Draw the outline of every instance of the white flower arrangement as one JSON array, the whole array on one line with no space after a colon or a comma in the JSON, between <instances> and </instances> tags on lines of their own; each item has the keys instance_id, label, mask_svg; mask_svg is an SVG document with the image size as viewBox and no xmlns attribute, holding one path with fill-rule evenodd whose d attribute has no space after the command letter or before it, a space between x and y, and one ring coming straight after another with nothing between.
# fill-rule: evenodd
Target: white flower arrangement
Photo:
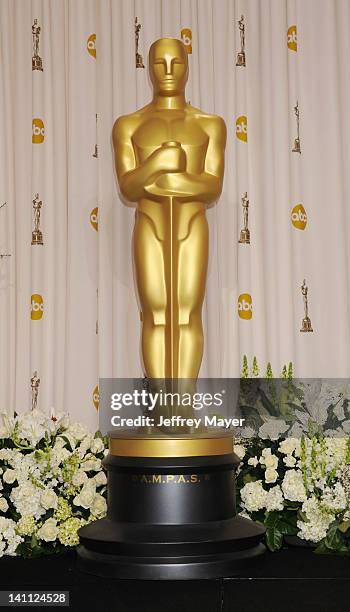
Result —
<instances>
[{"instance_id":1,"label":"white flower arrangement","mask_svg":"<svg viewBox=\"0 0 350 612\"><path fill-rule=\"evenodd\" d=\"M5 415L0 416L0 555L21 555L27 557L55 553L77 545L79 541L77 532L80 527L106 515L106 476L103 470L102 461L107 452L105 442L98 433L93 436L80 424L71 422L67 413L51 418L41 412L34 410L12 418Z\"/></svg>"},{"instance_id":2,"label":"white flower arrangement","mask_svg":"<svg viewBox=\"0 0 350 612\"><path fill-rule=\"evenodd\" d=\"M237 484L239 509L242 515L264 524L266 528L266 537L269 548L275 550L282 547L284 536L296 536L316 546L318 552L335 552L343 554L350 554L350 437L333 438L304 436L300 438L287 438L283 440L262 440L257 438L245 441L245 452L241 453L242 441L239 441L239 457L242 457L238 471Z\"/></svg>"},{"instance_id":3,"label":"white flower arrangement","mask_svg":"<svg viewBox=\"0 0 350 612\"><path fill-rule=\"evenodd\" d=\"M106 476L101 462L107 453L106 442L99 433L92 435L80 423L71 423L67 413L51 418L37 410L11 418L4 415L0 418L0 555L18 555L29 557L60 552L79 543L78 531L80 527L106 515ZM285 536L296 536L317 546L319 552L350 553L350 437L300 437L291 437L281 440L244 439L235 445L240 462L237 475L238 509L242 515L264 524L267 531L266 541L271 551L281 547Z\"/></svg>"}]
</instances>

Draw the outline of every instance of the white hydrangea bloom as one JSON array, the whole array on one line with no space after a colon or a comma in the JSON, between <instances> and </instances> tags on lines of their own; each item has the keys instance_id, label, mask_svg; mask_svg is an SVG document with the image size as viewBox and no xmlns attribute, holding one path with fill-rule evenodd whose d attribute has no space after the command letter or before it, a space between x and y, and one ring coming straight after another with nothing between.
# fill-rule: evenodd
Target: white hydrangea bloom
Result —
<instances>
[{"instance_id":1,"label":"white hydrangea bloom","mask_svg":"<svg viewBox=\"0 0 350 612\"><path fill-rule=\"evenodd\" d=\"M25 481L18 486L13 488L10 495L10 498L19 514L24 515L34 515L37 520L40 516L46 512L40 503L42 490L35 486L29 481Z\"/></svg>"},{"instance_id":2,"label":"white hydrangea bloom","mask_svg":"<svg viewBox=\"0 0 350 612\"><path fill-rule=\"evenodd\" d=\"M334 514L323 511L320 501L314 496L305 501L302 506L302 510L306 517L307 521L298 521L297 524L299 530L298 535L301 538L316 543L323 539L327 534L328 529L334 518Z\"/></svg>"},{"instance_id":3,"label":"white hydrangea bloom","mask_svg":"<svg viewBox=\"0 0 350 612\"><path fill-rule=\"evenodd\" d=\"M269 511L276 511L283 510L284 504L284 499L282 491L279 485L277 485L269 489L267 493L266 500L266 509Z\"/></svg>"},{"instance_id":4,"label":"white hydrangea bloom","mask_svg":"<svg viewBox=\"0 0 350 612\"><path fill-rule=\"evenodd\" d=\"M306 493L301 470L289 469L285 474L282 484L282 490L284 494L285 498L291 501L302 501L306 500Z\"/></svg>"},{"instance_id":5,"label":"white hydrangea bloom","mask_svg":"<svg viewBox=\"0 0 350 612\"><path fill-rule=\"evenodd\" d=\"M346 509L348 505L345 491L341 483L337 482L333 487L326 487L322 493L322 506L327 510L331 512L338 512Z\"/></svg>"},{"instance_id":6,"label":"white hydrangea bloom","mask_svg":"<svg viewBox=\"0 0 350 612\"><path fill-rule=\"evenodd\" d=\"M4 555L14 555L17 547L23 539L15 533L15 528L16 524L14 520L3 517L0 517L0 557Z\"/></svg>"},{"instance_id":7,"label":"white hydrangea bloom","mask_svg":"<svg viewBox=\"0 0 350 612\"><path fill-rule=\"evenodd\" d=\"M261 479L256 481L245 484L240 493L244 508L249 512L252 512L260 510L265 507L267 493L263 488Z\"/></svg>"}]
</instances>

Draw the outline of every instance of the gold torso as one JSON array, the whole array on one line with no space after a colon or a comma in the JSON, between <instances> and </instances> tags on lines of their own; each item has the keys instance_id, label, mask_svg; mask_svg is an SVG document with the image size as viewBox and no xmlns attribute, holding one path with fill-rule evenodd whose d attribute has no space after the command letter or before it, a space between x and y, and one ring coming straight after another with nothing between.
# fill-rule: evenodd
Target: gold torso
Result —
<instances>
[{"instance_id":1,"label":"gold torso","mask_svg":"<svg viewBox=\"0 0 350 612\"><path fill-rule=\"evenodd\" d=\"M208 229L205 210L220 195L223 179L226 132L223 120L216 116L209 115L185 103L182 88L187 77L187 54L181 42L174 39L162 39L151 46L150 57L151 75L155 89L155 98L150 104L130 115L119 118L113 127L113 137L117 175L121 193L125 200L137 206L133 242L133 257L136 285L142 324L141 346L144 370L148 378L197 378L203 351L203 338L201 311L204 297L208 258Z\"/></svg>"},{"instance_id":2,"label":"gold torso","mask_svg":"<svg viewBox=\"0 0 350 612\"><path fill-rule=\"evenodd\" d=\"M138 126L132 138L137 164L141 166L150 155L165 143L180 143L186 155L186 169L188 173L199 174L203 171L209 138L191 108L190 106L183 110L167 110L159 111L147 110L138 115ZM200 212L205 212L206 207L205 203L192 201L194 195L189 192L173 191L167 185L167 177L162 175L147 189L147 196L138 201L138 210L152 219L158 239L164 241L169 223L169 210L171 199L173 207L173 220L176 224L175 235L179 241L184 238L188 231L189 224L193 216ZM186 207L178 204L186 202Z\"/></svg>"}]
</instances>

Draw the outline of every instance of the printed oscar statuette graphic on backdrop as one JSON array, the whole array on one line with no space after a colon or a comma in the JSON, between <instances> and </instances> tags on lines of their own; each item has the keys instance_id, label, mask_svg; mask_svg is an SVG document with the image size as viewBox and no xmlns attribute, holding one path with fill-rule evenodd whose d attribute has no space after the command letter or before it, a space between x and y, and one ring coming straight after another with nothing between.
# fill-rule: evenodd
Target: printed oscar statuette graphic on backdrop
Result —
<instances>
[{"instance_id":1,"label":"printed oscar statuette graphic on backdrop","mask_svg":"<svg viewBox=\"0 0 350 612\"><path fill-rule=\"evenodd\" d=\"M297 52L297 29L296 25L293 25L288 28L287 33L287 45L290 50Z\"/></svg>"},{"instance_id":2,"label":"printed oscar statuette graphic on backdrop","mask_svg":"<svg viewBox=\"0 0 350 612\"><path fill-rule=\"evenodd\" d=\"M239 21L238 20L238 25L240 37L240 41L241 49L237 54L236 66L243 67L247 66L246 65L245 48L245 28L244 17L242 14L241 17Z\"/></svg>"},{"instance_id":3,"label":"printed oscar statuette graphic on backdrop","mask_svg":"<svg viewBox=\"0 0 350 612\"><path fill-rule=\"evenodd\" d=\"M297 136L294 140L294 145L292 151L296 152L301 154L300 133L300 114L298 100L294 108L294 112L296 117L297 131Z\"/></svg>"},{"instance_id":4,"label":"printed oscar statuette graphic on backdrop","mask_svg":"<svg viewBox=\"0 0 350 612\"><path fill-rule=\"evenodd\" d=\"M192 30L188 28L183 28L181 31L181 39L183 43L188 54L192 54Z\"/></svg>"},{"instance_id":5,"label":"printed oscar statuette graphic on backdrop","mask_svg":"<svg viewBox=\"0 0 350 612\"><path fill-rule=\"evenodd\" d=\"M90 216L90 223L94 230L98 231L98 207L96 207L91 211Z\"/></svg>"},{"instance_id":6,"label":"printed oscar statuette graphic on backdrop","mask_svg":"<svg viewBox=\"0 0 350 612\"><path fill-rule=\"evenodd\" d=\"M87 42L87 50L90 55L94 58L96 59L96 35L97 34L93 33L88 37Z\"/></svg>"},{"instance_id":7,"label":"printed oscar statuette graphic on backdrop","mask_svg":"<svg viewBox=\"0 0 350 612\"><path fill-rule=\"evenodd\" d=\"M95 119L95 143L94 152L91 157L98 158L98 152L97 135L97 124L98 116L96 112Z\"/></svg>"},{"instance_id":8,"label":"printed oscar statuette graphic on backdrop","mask_svg":"<svg viewBox=\"0 0 350 612\"><path fill-rule=\"evenodd\" d=\"M244 244L250 244L250 231L248 228L249 205L249 201L247 196L247 192L246 191L241 199L243 211L243 229L241 229L240 233L240 237L238 242Z\"/></svg>"},{"instance_id":9,"label":"printed oscar statuette graphic on backdrop","mask_svg":"<svg viewBox=\"0 0 350 612\"><path fill-rule=\"evenodd\" d=\"M34 320L38 320L42 319L44 310L44 304L42 296L39 294L33 294L31 297L31 319Z\"/></svg>"},{"instance_id":10,"label":"printed oscar statuette graphic on backdrop","mask_svg":"<svg viewBox=\"0 0 350 612\"><path fill-rule=\"evenodd\" d=\"M34 22L32 26L33 45L32 68L33 72L35 70L43 71L43 66L42 59L39 55L39 40L41 28L38 24L38 20L34 18Z\"/></svg>"},{"instance_id":11,"label":"printed oscar statuette graphic on backdrop","mask_svg":"<svg viewBox=\"0 0 350 612\"><path fill-rule=\"evenodd\" d=\"M38 396L40 382L40 378L38 378L38 374L35 370L31 379L31 406L32 410L37 410Z\"/></svg>"},{"instance_id":12,"label":"printed oscar statuette graphic on backdrop","mask_svg":"<svg viewBox=\"0 0 350 612\"><path fill-rule=\"evenodd\" d=\"M135 301L140 313L140 378L129 378L128 388L147 396L141 404L129 393L121 392L120 379L99 380L99 392L94 388L94 406L100 393L101 434L109 433L109 452L103 463L107 470L108 516L79 528L78 568L91 573L110 577L160 580L228 577L240 565L265 553L262 541L264 528L239 516L236 509L234 483L237 461L234 455L233 428L216 426L205 418L195 419L197 388L205 341L202 316L209 256L209 236L206 212L208 206L216 204L222 191L227 130L223 118L186 104L185 89L189 71L189 52L183 42L176 38L161 38L151 45L148 58L149 74L153 92L150 102L142 108L116 118L112 131L114 157L118 186L123 198L119 205L135 208L133 228L129 235L136 293ZM252 300L249 294L239 296L239 314L244 319L252 318ZM122 424L113 416L114 400L124 396L125 408L131 406L132 410L121 413ZM246 140L246 117L240 117L237 124L239 133ZM156 400L151 412L146 406L151 395ZM163 392L171 401L162 402Z\"/></svg>"},{"instance_id":13,"label":"printed oscar statuette graphic on backdrop","mask_svg":"<svg viewBox=\"0 0 350 612\"><path fill-rule=\"evenodd\" d=\"M313 332L313 330L311 322L308 311L308 288L305 280L305 278L301 287L301 290L303 298L304 308L304 315L305 315L302 321L302 327L299 332Z\"/></svg>"},{"instance_id":14,"label":"printed oscar statuette graphic on backdrop","mask_svg":"<svg viewBox=\"0 0 350 612\"><path fill-rule=\"evenodd\" d=\"M238 139L247 142L247 117L243 115L237 118L236 123L236 135Z\"/></svg>"},{"instance_id":15,"label":"printed oscar statuette graphic on backdrop","mask_svg":"<svg viewBox=\"0 0 350 612\"><path fill-rule=\"evenodd\" d=\"M244 293L239 295L238 300L238 314L241 319L249 320L251 319L253 315L253 311L252 300L251 295L247 293Z\"/></svg>"},{"instance_id":16,"label":"printed oscar statuette graphic on backdrop","mask_svg":"<svg viewBox=\"0 0 350 612\"><path fill-rule=\"evenodd\" d=\"M40 118L33 118L32 123L32 143L35 144L39 144L43 142L44 142L45 134L45 128L43 120Z\"/></svg>"},{"instance_id":17,"label":"printed oscar statuette graphic on backdrop","mask_svg":"<svg viewBox=\"0 0 350 612\"><path fill-rule=\"evenodd\" d=\"M99 410L99 400L100 402L99 388L97 384L93 390L92 397L94 406L97 411Z\"/></svg>"},{"instance_id":18,"label":"printed oscar statuette graphic on backdrop","mask_svg":"<svg viewBox=\"0 0 350 612\"><path fill-rule=\"evenodd\" d=\"M32 204L34 215L34 228L32 232L32 236L31 245L43 245L43 235L40 229L41 210L42 206L42 202L39 198L38 192L33 199Z\"/></svg>"},{"instance_id":19,"label":"printed oscar statuette graphic on backdrop","mask_svg":"<svg viewBox=\"0 0 350 612\"><path fill-rule=\"evenodd\" d=\"M145 68L142 55L139 52L139 43L140 31L142 27L142 26L139 22L138 24L138 19L139 18L135 17L135 60L136 68Z\"/></svg>"},{"instance_id":20,"label":"printed oscar statuette graphic on backdrop","mask_svg":"<svg viewBox=\"0 0 350 612\"><path fill-rule=\"evenodd\" d=\"M305 230L307 223L307 214L304 206L300 203L294 206L291 212L291 219L292 225L296 228L300 230Z\"/></svg>"}]
</instances>

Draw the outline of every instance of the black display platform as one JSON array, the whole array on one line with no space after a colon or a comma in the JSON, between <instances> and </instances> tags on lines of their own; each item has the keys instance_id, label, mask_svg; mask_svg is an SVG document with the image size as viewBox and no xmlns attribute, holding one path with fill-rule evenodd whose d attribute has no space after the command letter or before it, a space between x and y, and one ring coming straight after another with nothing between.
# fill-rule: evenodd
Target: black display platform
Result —
<instances>
[{"instance_id":1,"label":"black display platform","mask_svg":"<svg viewBox=\"0 0 350 612\"><path fill-rule=\"evenodd\" d=\"M350 558L314 554L311 549L290 548L274 553L267 553L254 569L242 571L234 578L197 581L157 582L126 580L112 580L88 575L78 571L75 552L63 555L30 560L5 557L0 559L0 589L36 590L70 590L71 605L69 610L92 612L184 612L293 612L334 612L345 612L348 608L348 598L350 590Z\"/></svg>"},{"instance_id":2,"label":"black display platform","mask_svg":"<svg viewBox=\"0 0 350 612\"><path fill-rule=\"evenodd\" d=\"M103 463L107 470L108 490L108 513L106 518L92 522L79 530L80 545L78 549L79 569L91 574L112 579L155 580L192 580L215 579L239 574L241 568L257 563L266 550L263 544L265 529L252 521L236 515L235 498L235 469L239 461L233 452L233 435L212 435L204 434L195 438L187 437L172 438L143 436L128 439L121 436L110 438L110 452ZM130 444L140 452L154 451L179 452L190 445L193 451L214 450L216 454L187 456L136 456L112 455L113 443L117 443L120 453L126 441L128 453Z\"/></svg>"}]
</instances>

